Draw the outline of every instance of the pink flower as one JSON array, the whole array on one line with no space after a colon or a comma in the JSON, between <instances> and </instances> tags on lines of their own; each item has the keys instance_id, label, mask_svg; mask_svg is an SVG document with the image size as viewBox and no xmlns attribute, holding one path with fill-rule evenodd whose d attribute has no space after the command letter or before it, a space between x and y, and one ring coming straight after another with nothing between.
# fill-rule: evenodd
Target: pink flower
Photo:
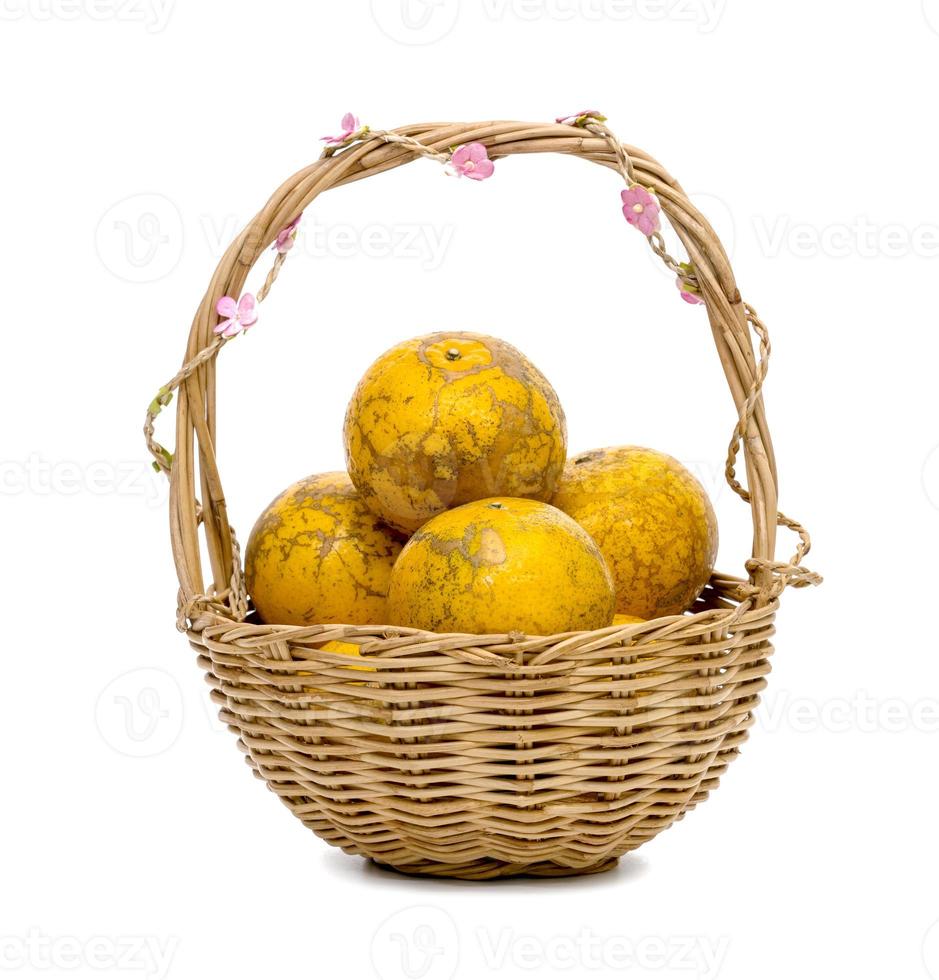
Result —
<instances>
[{"instance_id":1,"label":"pink flower","mask_svg":"<svg viewBox=\"0 0 939 980\"><path fill-rule=\"evenodd\" d=\"M325 136L320 139L328 145L335 146L344 144L362 128L358 117L351 113L346 113L341 120L342 132L335 136Z\"/></svg>"},{"instance_id":2,"label":"pink flower","mask_svg":"<svg viewBox=\"0 0 939 980\"><path fill-rule=\"evenodd\" d=\"M279 232L273 247L278 253L285 254L291 250L295 244L296 232L302 217L302 212Z\"/></svg>"},{"instance_id":3,"label":"pink flower","mask_svg":"<svg viewBox=\"0 0 939 980\"><path fill-rule=\"evenodd\" d=\"M697 284L696 279L696 275L693 264L683 262L678 264L682 272L676 278L676 285L680 292L682 299L687 303L694 305L699 305L705 303L700 293L700 288Z\"/></svg>"},{"instance_id":4,"label":"pink flower","mask_svg":"<svg viewBox=\"0 0 939 980\"><path fill-rule=\"evenodd\" d=\"M608 118L597 110L582 110L581 112L571 115L556 118L556 123L578 127L584 127L587 121L592 120L599 122L605 122Z\"/></svg>"},{"instance_id":5,"label":"pink flower","mask_svg":"<svg viewBox=\"0 0 939 980\"><path fill-rule=\"evenodd\" d=\"M462 145L453 151L448 168L448 173L458 177L465 176L473 180L483 180L493 175L494 166L488 155L487 149L482 143L474 142L469 144Z\"/></svg>"},{"instance_id":6,"label":"pink flower","mask_svg":"<svg viewBox=\"0 0 939 980\"><path fill-rule=\"evenodd\" d=\"M256 298L251 293L245 293L237 303L232 297L227 296L223 297L217 302L216 309L218 314L226 319L219 323L214 329L214 334L221 334L224 338L232 337L247 329L257 321Z\"/></svg>"},{"instance_id":7,"label":"pink flower","mask_svg":"<svg viewBox=\"0 0 939 980\"><path fill-rule=\"evenodd\" d=\"M657 199L648 191L636 183L628 189L621 192L621 197L623 204L623 212L627 222L637 228L647 237L660 230L660 223L659 214L661 209Z\"/></svg>"}]
</instances>

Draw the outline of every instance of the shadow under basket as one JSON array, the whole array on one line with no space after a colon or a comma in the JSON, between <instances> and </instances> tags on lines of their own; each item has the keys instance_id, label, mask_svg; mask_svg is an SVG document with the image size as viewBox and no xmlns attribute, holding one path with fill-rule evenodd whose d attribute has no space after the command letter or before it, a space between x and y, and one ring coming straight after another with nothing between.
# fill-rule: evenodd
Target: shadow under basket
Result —
<instances>
[{"instance_id":1,"label":"shadow under basket","mask_svg":"<svg viewBox=\"0 0 939 980\"><path fill-rule=\"evenodd\" d=\"M620 143L598 118L584 117L573 125L506 122L413 125L389 132L364 130L284 183L224 255L194 321L183 366L152 402L144 431L158 465L170 478L171 539L180 583L178 621L198 655L223 721L234 731L252 769L304 824L330 844L405 873L477 879L511 875L560 876L603 872L707 798L745 739L768 671L774 620L782 591L820 580L800 564L810 543L804 528L778 512L776 469L761 396L769 349L765 326L741 299L721 243L674 179L646 153ZM754 532L746 577L715 575L690 613L642 623L547 637L442 635L405 628L351 625L279 626L252 621L236 536L230 527L216 456L216 356L228 339L214 334L218 298L239 295L254 264L321 191L427 157L445 159L448 148L473 141L484 143L492 160L533 152L561 152L599 164L652 191L693 263L681 267L670 257L658 231L648 239L658 255L689 276L688 284L701 297L738 413L726 469L729 485L750 505ZM177 388L176 452L172 455L154 440L154 421ZM780 524L799 533L800 545L790 562L774 561L776 529ZM741 443L746 456L747 490L735 479L734 462ZM257 299L265 298L287 256L280 251ZM323 650L332 639L359 645L359 656Z\"/></svg>"}]
</instances>

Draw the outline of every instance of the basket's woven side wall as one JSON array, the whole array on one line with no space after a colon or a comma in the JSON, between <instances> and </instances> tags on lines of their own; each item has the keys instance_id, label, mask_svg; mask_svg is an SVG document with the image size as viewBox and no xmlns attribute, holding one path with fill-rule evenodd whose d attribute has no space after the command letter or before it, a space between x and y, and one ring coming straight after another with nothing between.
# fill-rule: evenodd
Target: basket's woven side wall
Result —
<instances>
[{"instance_id":1,"label":"basket's woven side wall","mask_svg":"<svg viewBox=\"0 0 939 980\"><path fill-rule=\"evenodd\" d=\"M200 510L211 568L209 581L215 593L228 587L232 565L231 530L215 452L215 360L209 359L182 386L177 404L176 455L171 476L171 537L184 602L205 593L206 583L199 548ZM278 232L324 191L414 161L414 152L406 147L366 139L330 157L320 159L285 182L224 254L194 319L185 359L190 360L211 343L217 318L214 305L221 295L241 295L249 270L275 239ZM677 182L655 160L636 148L626 147L638 180L656 192L665 212L693 262L706 304L715 342L737 409L742 412L757 373L746 313L725 252L707 221L692 205ZM485 143L494 160L514 154L557 152L575 155L615 170L618 162L607 141L568 126L502 122L471 124L419 124L394 130L437 150L474 140ZM744 448L754 529L752 557L766 562L774 556L777 501L777 479L772 447L761 397L757 398L747 421ZM764 569L755 571L756 582L765 588L762 602L769 596L770 572Z\"/></svg>"},{"instance_id":2,"label":"basket's woven side wall","mask_svg":"<svg viewBox=\"0 0 939 980\"><path fill-rule=\"evenodd\" d=\"M362 682L361 659L319 651L325 633L319 628L286 631L272 644L264 627L217 625L190 636L211 681L223 720L236 732L254 770L306 826L332 844L408 872L478 878L517 873L552 875L598 871L662 831L710 793L746 735L766 674L775 603L744 614L730 631L721 624L727 617L702 613L690 634L686 617L550 640L444 637L402 629L399 636L361 626L354 634L375 670Z\"/></svg>"}]
</instances>

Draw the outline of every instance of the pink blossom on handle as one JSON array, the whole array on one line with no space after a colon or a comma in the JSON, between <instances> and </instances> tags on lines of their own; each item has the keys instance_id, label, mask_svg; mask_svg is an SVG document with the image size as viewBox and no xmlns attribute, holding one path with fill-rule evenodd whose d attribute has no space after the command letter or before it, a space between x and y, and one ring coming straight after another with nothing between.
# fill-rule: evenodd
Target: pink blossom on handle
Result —
<instances>
[{"instance_id":1,"label":"pink blossom on handle","mask_svg":"<svg viewBox=\"0 0 939 980\"><path fill-rule=\"evenodd\" d=\"M700 305L704 303L703 298L698 294L688 291L686 284L679 278L676 282L680 290L681 298L687 303L694 305Z\"/></svg>"},{"instance_id":2,"label":"pink blossom on handle","mask_svg":"<svg viewBox=\"0 0 939 980\"><path fill-rule=\"evenodd\" d=\"M346 113L341 120L342 132L334 136L325 136L321 138L323 142L330 146L337 146L342 145L349 140L362 128L359 119L352 113Z\"/></svg>"},{"instance_id":3,"label":"pink blossom on handle","mask_svg":"<svg viewBox=\"0 0 939 980\"><path fill-rule=\"evenodd\" d=\"M480 181L492 176L494 170L494 166L488 155L487 149L482 143L474 142L469 144L461 145L453 151L446 171L451 175L458 177L466 176L470 179Z\"/></svg>"},{"instance_id":4,"label":"pink blossom on handle","mask_svg":"<svg viewBox=\"0 0 939 980\"><path fill-rule=\"evenodd\" d=\"M256 300L252 294L246 292L237 303L232 297L224 296L217 302L216 309L218 314L225 319L214 328L214 333L227 338L232 337L247 329L257 321Z\"/></svg>"},{"instance_id":5,"label":"pink blossom on handle","mask_svg":"<svg viewBox=\"0 0 939 980\"><path fill-rule=\"evenodd\" d=\"M296 238L296 232L302 217L302 212L279 232L273 247L279 254L285 254L293 248Z\"/></svg>"},{"instance_id":6,"label":"pink blossom on handle","mask_svg":"<svg viewBox=\"0 0 939 980\"><path fill-rule=\"evenodd\" d=\"M560 124L583 128L589 120L604 123L608 118L597 110L582 110L581 112L566 116L558 117L555 121Z\"/></svg>"},{"instance_id":7,"label":"pink blossom on handle","mask_svg":"<svg viewBox=\"0 0 939 980\"><path fill-rule=\"evenodd\" d=\"M683 300L692 305L700 305L704 303L703 297L701 296L700 288L697 284L695 271L692 263L678 263L682 273L676 277L676 285Z\"/></svg>"},{"instance_id":8,"label":"pink blossom on handle","mask_svg":"<svg viewBox=\"0 0 939 980\"><path fill-rule=\"evenodd\" d=\"M648 237L660 230L660 221L659 216L661 208L657 200L649 191L637 184L620 193L623 204L622 209L628 223L636 228L643 234Z\"/></svg>"}]
</instances>

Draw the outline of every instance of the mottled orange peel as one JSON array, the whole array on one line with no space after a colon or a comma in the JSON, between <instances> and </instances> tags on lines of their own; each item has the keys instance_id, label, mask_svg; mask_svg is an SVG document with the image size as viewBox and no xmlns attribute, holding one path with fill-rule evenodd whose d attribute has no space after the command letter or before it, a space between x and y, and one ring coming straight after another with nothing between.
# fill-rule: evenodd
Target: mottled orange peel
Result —
<instances>
[{"instance_id":1,"label":"mottled orange peel","mask_svg":"<svg viewBox=\"0 0 939 980\"><path fill-rule=\"evenodd\" d=\"M343 430L348 473L366 504L388 524L409 534L445 509L487 497L503 495L548 501L555 489L566 459L566 421L556 394L544 376L515 348L501 340L477 334L460 332L431 334L401 343L381 356L363 376L348 407Z\"/></svg>"},{"instance_id":2,"label":"mottled orange peel","mask_svg":"<svg viewBox=\"0 0 939 980\"><path fill-rule=\"evenodd\" d=\"M506 497L473 502L438 515L422 527L405 546L394 567L389 593L389 613L395 623L438 632L554 634L574 630L589 630L609 626L613 619L614 595L612 578L600 551L586 532L558 509L538 501Z\"/></svg>"},{"instance_id":3,"label":"mottled orange peel","mask_svg":"<svg viewBox=\"0 0 939 980\"><path fill-rule=\"evenodd\" d=\"M567 465L552 502L581 525L597 543L612 572L616 586L617 612L646 619L679 614L688 609L707 583L714 568L718 544L717 520L705 490L697 479L675 459L663 453L641 447L625 446L592 451L573 458Z\"/></svg>"},{"instance_id":4,"label":"mottled orange peel","mask_svg":"<svg viewBox=\"0 0 939 980\"><path fill-rule=\"evenodd\" d=\"M345 473L334 472L312 476L297 482L272 501L259 518L250 535L245 556L246 583L260 619L267 624L308 625L320 623L387 624L387 593L392 567L404 540L382 522L366 507Z\"/></svg>"}]
</instances>

